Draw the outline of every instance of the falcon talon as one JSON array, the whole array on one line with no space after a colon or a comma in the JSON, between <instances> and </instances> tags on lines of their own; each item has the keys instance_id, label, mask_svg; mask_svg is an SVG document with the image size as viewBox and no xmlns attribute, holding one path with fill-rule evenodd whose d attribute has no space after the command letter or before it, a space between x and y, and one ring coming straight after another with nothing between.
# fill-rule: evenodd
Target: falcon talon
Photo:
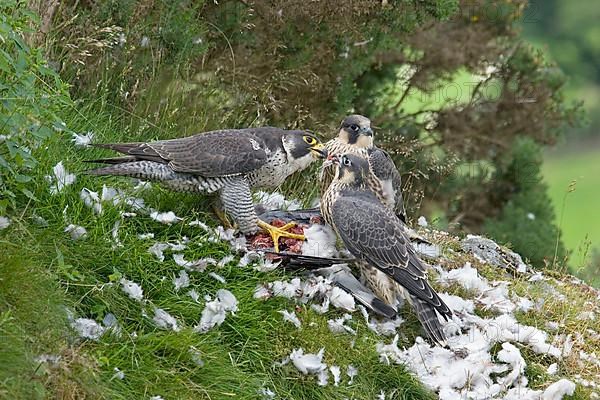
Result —
<instances>
[{"instance_id":1,"label":"falcon talon","mask_svg":"<svg viewBox=\"0 0 600 400\"><path fill-rule=\"evenodd\" d=\"M279 238L281 237L294 239L304 241L306 236L287 232L287 230L292 228L297 225L295 222L288 223L281 227L276 227L264 221L259 220L257 224L258 226L269 233L273 240L274 250L276 253L280 253L279 246Z\"/></svg>"}]
</instances>

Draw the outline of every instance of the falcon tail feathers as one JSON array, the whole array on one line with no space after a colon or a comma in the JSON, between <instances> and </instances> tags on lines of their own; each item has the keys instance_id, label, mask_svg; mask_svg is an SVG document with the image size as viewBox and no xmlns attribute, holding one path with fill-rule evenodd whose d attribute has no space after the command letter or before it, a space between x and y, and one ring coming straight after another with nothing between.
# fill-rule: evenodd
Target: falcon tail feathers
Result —
<instances>
[{"instance_id":1,"label":"falcon tail feathers","mask_svg":"<svg viewBox=\"0 0 600 400\"><path fill-rule=\"evenodd\" d=\"M437 345L444 347L447 345L446 337L443 330L443 326L439 319L434 307L427 303L412 296L411 301L418 318L430 339Z\"/></svg>"},{"instance_id":2,"label":"falcon tail feathers","mask_svg":"<svg viewBox=\"0 0 600 400\"><path fill-rule=\"evenodd\" d=\"M136 143L94 143L90 146L101 148L110 149L121 153L128 154L130 150L140 147L143 143L140 142Z\"/></svg>"},{"instance_id":3,"label":"falcon tail feathers","mask_svg":"<svg viewBox=\"0 0 600 400\"><path fill-rule=\"evenodd\" d=\"M169 173L169 172L164 164L160 164L149 161L126 161L119 163L113 160L104 163L109 164L113 164L108 166L85 171L86 174L91 175L106 175L125 176L149 180L160 180L161 174L163 175Z\"/></svg>"},{"instance_id":4,"label":"falcon tail feathers","mask_svg":"<svg viewBox=\"0 0 600 400\"><path fill-rule=\"evenodd\" d=\"M113 164L118 164L136 161L136 157L134 156L126 156L124 157L106 158L100 159L88 160L84 160L84 162L88 163L92 163Z\"/></svg>"},{"instance_id":5,"label":"falcon tail feathers","mask_svg":"<svg viewBox=\"0 0 600 400\"><path fill-rule=\"evenodd\" d=\"M282 264L285 267L296 269L304 268L307 269L314 269L326 267L329 267L336 264L343 264L353 260L349 259L331 258L311 256L293 253L280 253L268 251L266 253L275 255L281 258Z\"/></svg>"}]
</instances>

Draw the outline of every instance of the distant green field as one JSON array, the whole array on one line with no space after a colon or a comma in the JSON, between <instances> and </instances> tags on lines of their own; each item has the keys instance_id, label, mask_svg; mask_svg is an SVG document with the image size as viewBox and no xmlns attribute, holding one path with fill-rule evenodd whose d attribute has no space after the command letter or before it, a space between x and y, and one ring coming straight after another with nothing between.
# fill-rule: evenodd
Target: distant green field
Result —
<instances>
[{"instance_id":1,"label":"distant green field","mask_svg":"<svg viewBox=\"0 0 600 400\"><path fill-rule=\"evenodd\" d=\"M561 212L564 203L564 212L562 212L562 227L564 243L573 253L570 261L574 267L583 264L583 253L582 248L586 240L590 242L592 247L600 248L600 148L596 147L588 150L571 151L564 155L554 154L546 155L543 170L544 177L549 186L549 193L555 209L558 223L561 219ZM569 189L569 185L574 180L576 181L575 190L565 196Z\"/></svg>"}]
</instances>

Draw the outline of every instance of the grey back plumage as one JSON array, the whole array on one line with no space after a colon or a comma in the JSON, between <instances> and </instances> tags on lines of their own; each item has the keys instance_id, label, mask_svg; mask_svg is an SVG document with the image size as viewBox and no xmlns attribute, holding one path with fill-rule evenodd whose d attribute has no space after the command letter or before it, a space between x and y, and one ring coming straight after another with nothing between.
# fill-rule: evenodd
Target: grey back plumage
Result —
<instances>
[{"instance_id":1,"label":"grey back plumage","mask_svg":"<svg viewBox=\"0 0 600 400\"><path fill-rule=\"evenodd\" d=\"M265 164L268 156L268 147L263 137L268 135L271 141L281 140L281 135L286 131L276 128L265 127L263 128L213 131L188 137L144 143L101 144L96 146L112 149L134 157L136 161L145 160L168 164L171 169L176 172L195 174L207 177L213 177L247 173Z\"/></svg>"},{"instance_id":2,"label":"grey back plumage","mask_svg":"<svg viewBox=\"0 0 600 400\"><path fill-rule=\"evenodd\" d=\"M331 216L334 227L347 248L354 256L365 261L389 275L413 296L432 306L441 315L447 319L452 315L450 310L428 283L425 267L416 254L402 227L402 223L394 214L381 203L371 191L349 188L343 190L331 207Z\"/></svg>"},{"instance_id":3,"label":"grey back plumage","mask_svg":"<svg viewBox=\"0 0 600 400\"><path fill-rule=\"evenodd\" d=\"M406 222L406 216L402 194L402 183L401 176L392 159L387 152L382 149L374 147L368 151L369 163L374 174L380 181L389 182L391 187L385 190L392 190L394 193L387 193L386 198L393 198L393 203L388 206L392 206L395 213L402 221Z\"/></svg>"}]
</instances>

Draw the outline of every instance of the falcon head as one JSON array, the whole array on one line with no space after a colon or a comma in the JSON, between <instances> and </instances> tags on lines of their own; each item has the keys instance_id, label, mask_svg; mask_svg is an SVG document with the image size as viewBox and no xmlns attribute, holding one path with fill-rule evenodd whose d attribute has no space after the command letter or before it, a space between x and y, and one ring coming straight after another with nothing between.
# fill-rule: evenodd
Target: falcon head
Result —
<instances>
[{"instance_id":1,"label":"falcon head","mask_svg":"<svg viewBox=\"0 0 600 400\"><path fill-rule=\"evenodd\" d=\"M354 115L349 115L342 121L338 137L344 143L357 146L363 148L369 148L373 147L373 132L371 128L371 121L366 117L356 114Z\"/></svg>"},{"instance_id":2,"label":"falcon head","mask_svg":"<svg viewBox=\"0 0 600 400\"><path fill-rule=\"evenodd\" d=\"M287 156L287 162L297 167L296 170L303 169L309 165L315 158L326 158L327 154L321 140L311 133L306 131L288 131L282 136L281 140L283 148Z\"/></svg>"},{"instance_id":3,"label":"falcon head","mask_svg":"<svg viewBox=\"0 0 600 400\"><path fill-rule=\"evenodd\" d=\"M367 159L357 155L348 153L337 156L331 156L327 158L336 166L335 180L344 185L354 187L361 187L366 184L367 178L370 173L370 167Z\"/></svg>"}]
</instances>

